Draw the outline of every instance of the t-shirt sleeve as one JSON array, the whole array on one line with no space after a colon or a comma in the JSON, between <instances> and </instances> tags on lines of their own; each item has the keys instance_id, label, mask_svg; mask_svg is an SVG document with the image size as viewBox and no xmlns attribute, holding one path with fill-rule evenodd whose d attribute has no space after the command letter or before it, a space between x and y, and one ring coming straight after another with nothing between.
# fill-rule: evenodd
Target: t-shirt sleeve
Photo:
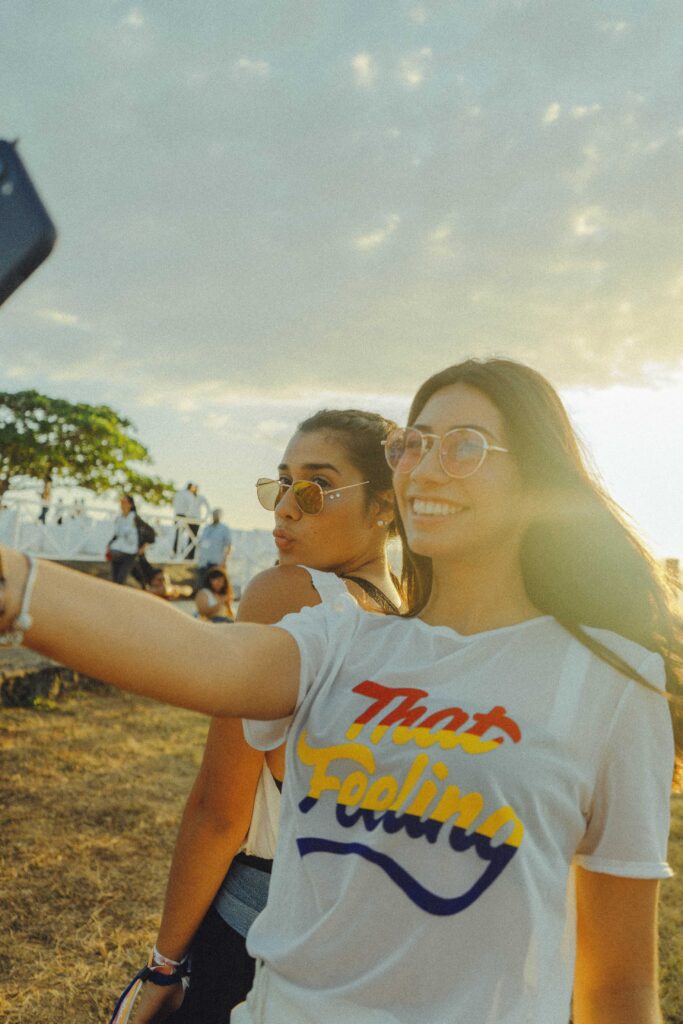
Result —
<instances>
[{"instance_id":1,"label":"t-shirt sleeve","mask_svg":"<svg viewBox=\"0 0 683 1024\"><path fill-rule=\"evenodd\" d=\"M586 832L577 850L576 863L589 870L623 877L644 878L664 878L673 874L666 861L669 826L669 805L674 763L673 731L667 700L637 683L629 681L616 709L599 772ZM637 671L649 681L662 689L664 685L664 665L659 655L650 654Z\"/></svg>"},{"instance_id":2,"label":"t-shirt sleeve","mask_svg":"<svg viewBox=\"0 0 683 1024\"><path fill-rule=\"evenodd\" d=\"M304 608L299 612L286 615L276 626L285 630L296 640L300 654L300 674L298 694L294 714L285 718L267 721L248 719L243 720L243 729L246 740L251 746L261 750L272 750L283 743L295 714L318 679L327 677L337 670L353 627L352 619L356 606L352 600L347 603L333 606L323 604Z\"/></svg>"}]
</instances>

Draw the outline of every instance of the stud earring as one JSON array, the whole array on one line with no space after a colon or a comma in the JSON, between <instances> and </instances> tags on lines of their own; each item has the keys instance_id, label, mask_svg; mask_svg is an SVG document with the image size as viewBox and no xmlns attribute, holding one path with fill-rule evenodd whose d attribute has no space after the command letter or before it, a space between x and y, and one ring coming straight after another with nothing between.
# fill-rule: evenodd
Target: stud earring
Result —
<instances>
[{"instance_id":1,"label":"stud earring","mask_svg":"<svg viewBox=\"0 0 683 1024\"><path fill-rule=\"evenodd\" d=\"M382 519L378 519L377 521L377 525L379 526L383 526L385 525L385 521Z\"/></svg>"}]
</instances>

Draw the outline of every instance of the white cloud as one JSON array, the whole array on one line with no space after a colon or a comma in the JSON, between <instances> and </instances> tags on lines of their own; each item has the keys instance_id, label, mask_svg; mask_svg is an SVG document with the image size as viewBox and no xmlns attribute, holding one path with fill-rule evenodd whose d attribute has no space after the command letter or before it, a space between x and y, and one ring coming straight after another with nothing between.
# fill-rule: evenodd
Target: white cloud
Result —
<instances>
[{"instance_id":1,"label":"white cloud","mask_svg":"<svg viewBox=\"0 0 683 1024\"><path fill-rule=\"evenodd\" d=\"M54 309L43 309L37 311L36 315L40 318L56 324L67 326L78 326L80 323L80 319L77 315Z\"/></svg>"},{"instance_id":2,"label":"white cloud","mask_svg":"<svg viewBox=\"0 0 683 1024\"><path fill-rule=\"evenodd\" d=\"M618 36L624 33L629 27L629 23L624 20L610 19L612 20L604 19L597 23L599 30L606 33L614 36Z\"/></svg>"},{"instance_id":3,"label":"white cloud","mask_svg":"<svg viewBox=\"0 0 683 1024\"><path fill-rule=\"evenodd\" d=\"M583 209L574 214L572 222L573 233L578 237L593 237L602 231L604 227L605 215L604 211L601 207L594 205Z\"/></svg>"},{"instance_id":4,"label":"white cloud","mask_svg":"<svg viewBox=\"0 0 683 1024\"><path fill-rule=\"evenodd\" d=\"M246 57L242 57L235 62L233 66L233 71L236 77L266 78L270 73L270 66L266 61L260 60L253 60Z\"/></svg>"},{"instance_id":5,"label":"white cloud","mask_svg":"<svg viewBox=\"0 0 683 1024\"><path fill-rule=\"evenodd\" d=\"M204 424L208 429L217 430L222 430L230 423L230 415L226 413L208 413L204 418Z\"/></svg>"},{"instance_id":6,"label":"white cloud","mask_svg":"<svg viewBox=\"0 0 683 1024\"><path fill-rule=\"evenodd\" d=\"M284 442L291 433L292 429L292 425L291 420L277 419L270 418L259 421L256 426L256 430L257 436L269 440L280 442Z\"/></svg>"},{"instance_id":7,"label":"white cloud","mask_svg":"<svg viewBox=\"0 0 683 1024\"><path fill-rule=\"evenodd\" d=\"M430 255L437 258L448 258L453 256L452 239L452 228L450 224L444 222L432 230L429 234L427 240L427 250Z\"/></svg>"},{"instance_id":8,"label":"white cloud","mask_svg":"<svg viewBox=\"0 0 683 1024\"><path fill-rule=\"evenodd\" d=\"M409 16L410 20L419 25L424 25L428 19L428 12L424 5L419 4L409 10Z\"/></svg>"},{"instance_id":9,"label":"white cloud","mask_svg":"<svg viewBox=\"0 0 683 1024\"><path fill-rule=\"evenodd\" d=\"M545 110L542 118L543 124L551 124L555 122L559 119L561 108L559 102L553 102Z\"/></svg>"},{"instance_id":10,"label":"white cloud","mask_svg":"<svg viewBox=\"0 0 683 1024\"><path fill-rule=\"evenodd\" d=\"M590 105L576 105L571 108L570 113L571 117L575 119L580 119L596 113L601 110L601 105L597 103L594 103Z\"/></svg>"},{"instance_id":11,"label":"white cloud","mask_svg":"<svg viewBox=\"0 0 683 1024\"><path fill-rule=\"evenodd\" d=\"M375 82L377 77L378 71L376 63L372 55L366 52L360 52L352 58L351 65L353 71L356 84L361 87L371 87Z\"/></svg>"},{"instance_id":12,"label":"white cloud","mask_svg":"<svg viewBox=\"0 0 683 1024\"><path fill-rule=\"evenodd\" d=\"M414 53L406 56L400 61L399 70L399 76L406 86L410 88L414 88L422 84L426 76L428 65L432 58L432 50L428 47L424 47Z\"/></svg>"},{"instance_id":13,"label":"white cloud","mask_svg":"<svg viewBox=\"0 0 683 1024\"><path fill-rule=\"evenodd\" d=\"M400 222L400 217L396 214L391 214L386 218L384 227L376 229L365 234L355 237L352 241L353 247L360 251L368 251L376 248L385 243L390 236L394 233Z\"/></svg>"},{"instance_id":14,"label":"white cloud","mask_svg":"<svg viewBox=\"0 0 683 1024\"><path fill-rule=\"evenodd\" d=\"M138 7L134 7L121 19L121 24L129 28L137 30L143 28L146 22L145 17L142 12Z\"/></svg>"}]
</instances>

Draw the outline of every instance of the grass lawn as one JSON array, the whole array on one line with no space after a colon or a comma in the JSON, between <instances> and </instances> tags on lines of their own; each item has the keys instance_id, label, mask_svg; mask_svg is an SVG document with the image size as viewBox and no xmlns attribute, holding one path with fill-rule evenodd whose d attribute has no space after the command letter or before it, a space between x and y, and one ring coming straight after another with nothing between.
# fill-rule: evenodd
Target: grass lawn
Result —
<instances>
[{"instance_id":1,"label":"grass lawn","mask_svg":"<svg viewBox=\"0 0 683 1024\"><path fill-rule=\"evenodd\" d=\"M199 763L207 724L200 715L165 707L109 689L76 690L57 703L34 710L0 709L0 1019L6 1024L105 1024L122 986L141 965L157 928L167 869L181 808ZM663 884L660 917L663 1005L667 1024L683 1023L683 881L683 797L674 797L670 859L678 877Z\"/></svg>"}]
</instances>

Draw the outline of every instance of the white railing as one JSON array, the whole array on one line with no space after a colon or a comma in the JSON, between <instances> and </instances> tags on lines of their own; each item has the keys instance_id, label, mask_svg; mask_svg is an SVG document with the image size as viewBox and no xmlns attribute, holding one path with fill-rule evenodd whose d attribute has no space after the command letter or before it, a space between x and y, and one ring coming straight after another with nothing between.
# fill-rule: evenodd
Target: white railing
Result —
<instances>
[{"instance_id":1,"label":"white railing","mask_svg":"<svg viewBox=\"0 0 683 1024\"><path fill-rule=\"evenodd\" d=\"M0 541L32 555L60 561L104 561L105 549L112 536L114 520L119 511L109 507L79 502L52 506L44 522L40 521L41 504L34 495L23 492L5 494L0 513ZM146 556L152 564L175 564L191 566L195 563L196 535L193 528L202 529L199 521L187 519L176 520L171 510L144 509L142 515L156 531L156 541L146 549ZM238 587L243 587L254 574L275 563L276 553L271 533L265 530L233 530L233 545L229 568L231 579Z\"/></svg>"}]
</instances>

